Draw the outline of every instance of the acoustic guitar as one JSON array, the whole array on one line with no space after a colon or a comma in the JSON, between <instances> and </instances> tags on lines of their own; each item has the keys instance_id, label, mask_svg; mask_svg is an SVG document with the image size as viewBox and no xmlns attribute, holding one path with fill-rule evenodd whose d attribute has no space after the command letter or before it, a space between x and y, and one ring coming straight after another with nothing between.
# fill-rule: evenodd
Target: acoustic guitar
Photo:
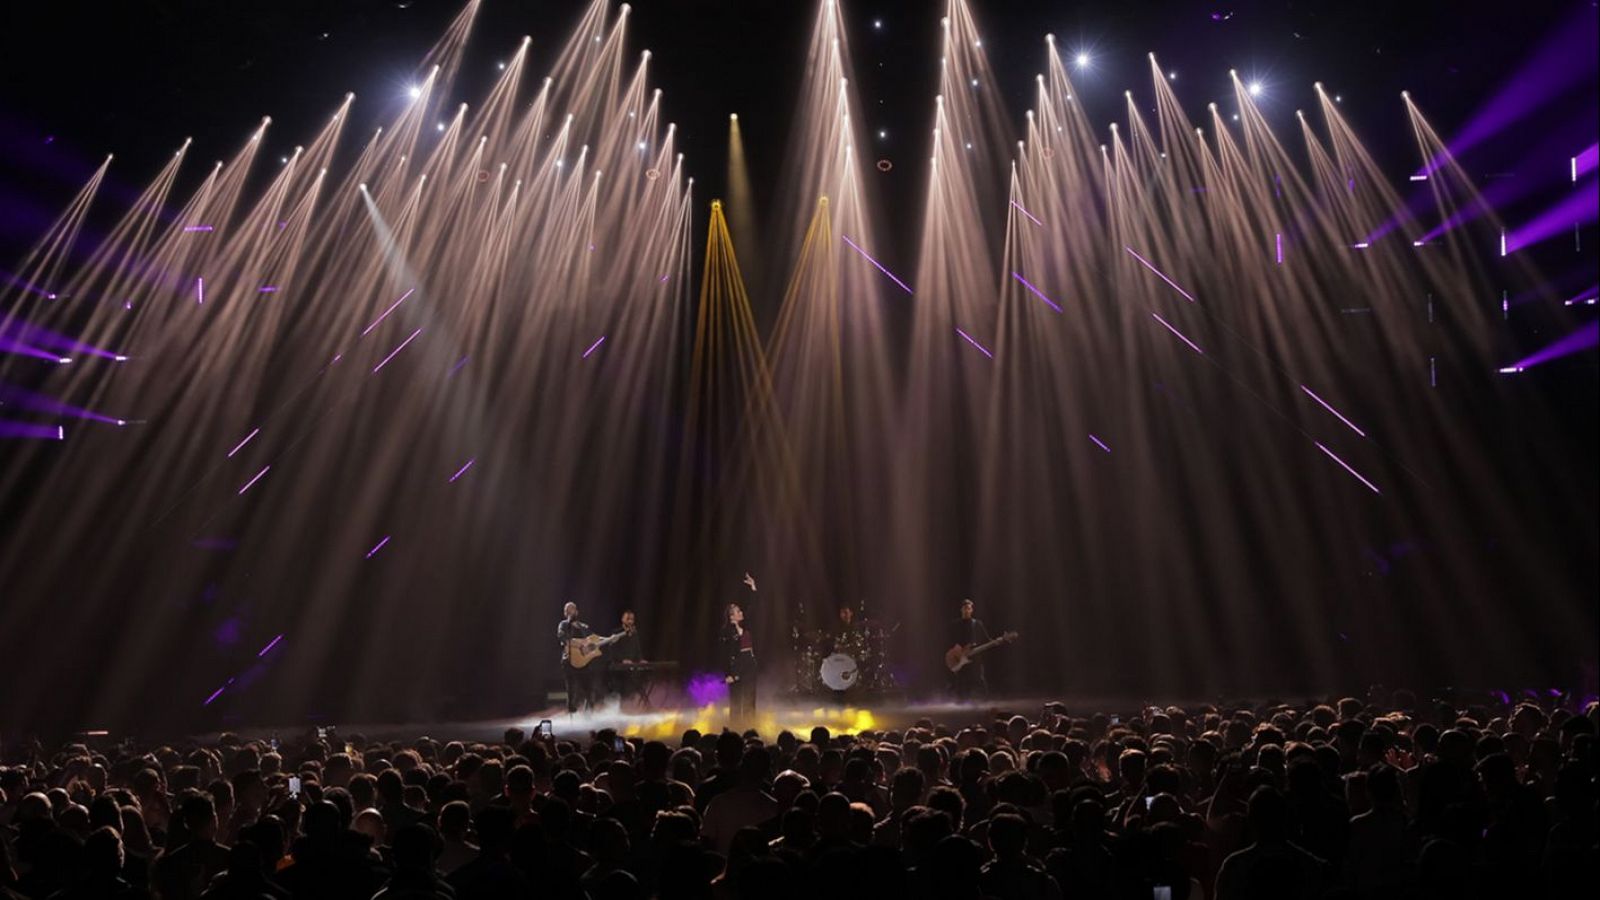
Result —
<instances>
[{"instance_id":1,"label":"acoustic guitar","mask_svg":"<svg viewBox=\"0 0 1600 900\"><path fill-rule=\"evenodd\" d=\"M994 648L1015 641L1019 635L1016 631L1008 631L1000 636L982 644L972 646L957 644L952 646L946 653L944 658L945 664L951 673L958 672L973 662L974 658Z\"/></svg>"},{"instance_id":2,"label":"acoustic guitar","mask_svg":"<svg viewBox=\"0 0 1600 900\"><path fill-rule=\"evenodd\" d=\"M604 638L594 634L584 638L569 639L567 660L571 668L582 669L595 659L603 655L603 648L624 636L627 632L620 632Z\"/></svg>"}]
</instances>

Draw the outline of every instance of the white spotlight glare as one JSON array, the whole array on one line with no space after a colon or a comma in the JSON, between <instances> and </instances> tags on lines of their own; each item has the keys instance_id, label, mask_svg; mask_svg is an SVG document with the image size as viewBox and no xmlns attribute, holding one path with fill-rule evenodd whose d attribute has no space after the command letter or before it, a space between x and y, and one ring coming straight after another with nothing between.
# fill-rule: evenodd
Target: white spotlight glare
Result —
<instances>
[{"instance_id":1,"label":"white spotlight glare","mask_svg":"<svg viewBox=\"0 0 1600 900\"><path fill-rule=\"evenodd\" d=\"M419 86L411 86L408 91L409 96L413 99L421 98L422 90Z\"/></svg>"},{"instance_id":2,"label":"white spotlight glare","mask_svg":"<svg viewBox=\"0 0 1600 900\"><path fill-rule=\"evenodd\" d=\"M1089 54L1085 52L1081 52L1076 55L1075 61L1078 68L1087 68L1091 62L1091 58Z\"/></svg>"},{"instance_id":3,"label":"white spotlight glare","mask_svg":"<svg viewBox=\"0 0 1600 900\"><path fill-rule=\"evenodd\" d=\"M1264 89L1262 83L1258 81L1252 81L1247 88L1251 96L1260 96Z\"/></svg>"}]
</instances>

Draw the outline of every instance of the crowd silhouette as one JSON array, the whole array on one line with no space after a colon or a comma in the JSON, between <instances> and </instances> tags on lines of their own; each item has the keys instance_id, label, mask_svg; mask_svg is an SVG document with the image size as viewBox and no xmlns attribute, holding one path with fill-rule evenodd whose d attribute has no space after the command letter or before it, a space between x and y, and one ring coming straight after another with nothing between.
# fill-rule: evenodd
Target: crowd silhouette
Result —
<instances>
[{"instance_id":1,"label":"crowd silhouette","mask_svg":"<svg viewBox=\"0 0 1600 900\"><path fill-rule=\"evenodd\" d=\"M1597 871L1596 709L1545 697L1432 700L1376 691L1364 700L1176 707L1084 714L1053 703L1026 715L990 710L958 722L918 721L911 727L850 735L688 731L668 742L598 731L581 740L507 730L501 741L375 741L323 731L281 741L232 736L151 746L76 741L51 749L31 740L4 746L0 783L0 898L291 898L295 900L546 898L557 900L809 900L813 898L1235 900L1577 897L1592 892Z\"/></svg>"}]
</instances>

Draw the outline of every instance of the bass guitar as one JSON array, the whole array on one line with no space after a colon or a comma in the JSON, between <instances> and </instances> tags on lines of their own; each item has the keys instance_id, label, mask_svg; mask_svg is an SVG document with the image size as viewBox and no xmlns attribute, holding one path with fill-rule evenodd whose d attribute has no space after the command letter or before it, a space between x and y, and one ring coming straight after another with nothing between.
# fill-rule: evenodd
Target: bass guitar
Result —
<instances>
[{"instance_id":1,"label":"bass guitar","mask_svg":"<svg viewBox=\"0 0 1600 900\"><path fill-rule=\"evenodd\" d=\"M1009 631L996 638L984 643L973 646L958 644L954 645L945 653L944 660L947 669L953 673L958 672L973 662L976 657L992 649L1015 641L1020 635L1014 631Z\"/></svg>"}]
</instances>

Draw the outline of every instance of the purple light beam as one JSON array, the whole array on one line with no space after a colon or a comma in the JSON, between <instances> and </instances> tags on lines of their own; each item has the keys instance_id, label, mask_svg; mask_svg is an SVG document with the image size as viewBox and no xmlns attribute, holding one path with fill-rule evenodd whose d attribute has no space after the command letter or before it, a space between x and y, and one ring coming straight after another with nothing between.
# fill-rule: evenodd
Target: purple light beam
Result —
<instances>
[{"instance_id":1,"label":"purple light beam","mask_svg":"<svg viewBox=\"0 0 1600 900\"><path fill-rule=\"evenodd\" d=\"M1012 271L1013 278L1024 286L1039 299L1049 306L1058 313L1064 312L1061 307L1038 289L1017 272Z\"/></svg>"},{"instance_id":2,"label":"purple light beam","mask_svg":"<svg viewBox=\"0 0 1600 900\"><path fill-rule=\"evenodd\" d=\"M0 420L0 439L27 439L64 440L64 426Z\"/></svg>"},{"instance_id":3,"label":"purple light beam","mask_svg":"<svg viewBox=\"0 0 1600 900\"><path fill-rule=\"evenodd\" d=\"M990 359L993 359L993 353L959 327L954 328L960 336Z\"/></svg>"},{"instance_id":4,"label":"purple light beam","mask_svg":"<svg viewBox=\"0 0 1600 900\"><path fill-rule=\"evenodd\" d=\"M1184 297L1191 302L1196 302L1196 299L1141 255L1130 247L1125 246L1125 250L1132 255L1147 268Z\"/></svg>"},{"instance_id":5,"label":"purple light beam","mask_svg":"<svg viewBox=\"0 0 1600 900\"><path fill-rule=\"evenodd\" d=\"M196 287L197 305L203 305L204 299L204 282L203 277L197 277L196 282Z\"/></svg>"},{"instance_id":6,"label":"purple light beam","mask_svg":"<svg viewBox=\"0 0 1600 900\"><path fill-rule=\"evenodd\" d=\"M248 481L238 490L237 494L241 495L244 493L259 480L270 470L271 466L267 465Z\"/></svg>"},{"instance_id":7,"label":"purple light beam","mask_svg":"<svg viewBox=\"0 0 1600 900\"><path fill-rule=\"evenodd\" d=\"M1043 223L1014 200L1010 200L1010 205L1014 207L1037 226L1043 227Z\"/></svg>"},{"instance_id":8,"label":"purple light beam","mask_svg":"<svg viewBox=\"0 0 1600 900\"><path fill-rule=\"evenodd\" d=\"M447 483L453 483L469 470L475 462L475 458L470 459L458 470L449 478Z\"/></svg>"},{"instance_id":9,"label":"purple light beam","mask_svg":"<svg viewBox=\"0 0 1600 900\"><path fill-rule=\"evenodd\" d=\"M258 658L263 657L275 647L283 640L284 634L280 633L274 638L258 652Z\"/></svg>"},{"instance_id":10,"label":"purple light beam","mask_svg":"<svg viewBox=\"0 0 1600 900\"><path fill-rule=\"evenodd\" d=\"M1109 454L1113 451L1100 439L1095 435L1091 433L1089 436L1090 440L1097 446L1104 451Z\"/></svg>"},{"instance_id":11,"label":"purple light beam","mask_svg":"<svg viewBox=\"0 0 1600 900\"><path fill-rule=\"evenodd\" d=\"M1306 386L1301 384L1301 390L1363 438L1367 437L1364 431Z\"/></svg>"},{"instance_id":12,"label":"purple light beam","mask_svg":"<svg viewBox=\"0 0 1600 900\"><path fill-rule=\"evenodd\" d=\"M419 335L422 329L419 327L376 366L372 371L374 374L380 370L413 340Z\"/></svg>"},{"instance_id":13,"label":"purple light beam","mask_svg":"<svg viewBox=\"0 0 1600 900\"><path fill-rule=\"evenodd\" d=\"M1196 352L1204 356L1204 351L1191 340L1180 332L1157 313L1152 312L1151 315L1161 324Z\"/></svg>"},{"instance_id":14,"label":"purple light beam","mask_svg":"<svg viewBox=\"0 0 1600 900\"><path fill-rule=\"evenodd\" d=\"M1312 441L1320 450L1375 493L1381 495L1381 491L1369 480L1321 443Z\"/></svg>"},{"instance_id":15,"label":"purple light beam","mask_svg":"<svg viewBox=\"0 0 1600 900\"><path fill-rule=\"evenodd\" d=\"M876 260L846 235L841 235L843 241L881 272L892 280L908 294L914 294L913 290L889 270Z\"/></svg>"},{"instance_id":16,"label":"purple light beam","mask_svg":"<svg viewBox=\"0 0 1600 900\"><path fill-rule=\"evenodd\" d=\"M384 547L390 540L392 536L385 536L370 550L367 553L365 558L370 559Z\"/></svg>"},{"instance_id":17,"label":"purple light beam","mask_svg":"<svg viewBox=\"0 0 1600 900\"><path fill-rule=\"evenodd\" d=\"M241 449L255 437L259 432L261 428L257 427L251 432L237 445L227 454L227 458L232 458Z\"/></svg>"},{"instance_id":18,"label":"purple light beam","mask_svg":"<svg viewBox=\"0 0 1600 900\"><path fill-rule=\"evenodd\" d=\"M361 333L364 336L373 330L379 324L396 308L408 298L414 292L415 288L412 288L404 293L400 298L388 308Z\"/></svg>"},{"instance_id":19,"label":"purple light beam","mask_svg":"<svg viewBox=\"0 0 1600 900\"><path fill-rule=\"evenodd\" d=\"M447 377L452 376L465 365L470 357L470 355L465 355L453 365L447 374Z\"/></svg>"},{"instance_id":20,"label":"purple light beam","mask_svg":"<svg viewBox=\"0 0 1600 900\"><path fill-rule=\"evenodd\" d=\"M1600 344L1600 320L1591 320L1577 330L1515 363L1510 367L1519 371L1592 348Z\"/></svg>"},{"instance_id":21,"label":"purple light beam","mask_svg":"<svg viewBox=\"0 0 1600 900\"><path fill-rule=\"evenodd\" d=\"M586 359L606 340L606 336L604 334L584 351L581 358Z\"/></svg>"}]
</instances>

